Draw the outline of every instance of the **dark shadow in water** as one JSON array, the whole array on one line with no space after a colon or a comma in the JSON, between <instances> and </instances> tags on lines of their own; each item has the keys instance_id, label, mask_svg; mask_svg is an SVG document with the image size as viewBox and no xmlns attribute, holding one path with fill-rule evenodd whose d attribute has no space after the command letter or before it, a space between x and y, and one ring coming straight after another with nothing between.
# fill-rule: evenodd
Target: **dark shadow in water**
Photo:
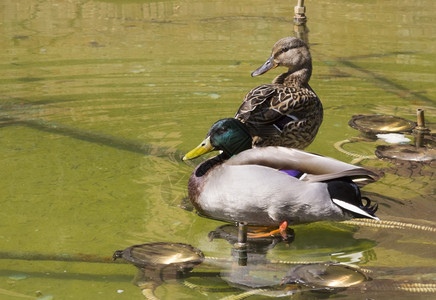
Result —
<instances>
[{"instance_id":1,"label":"dark shadow in water","mask_svg":"<svg viewBox=\"0 0 436 300\"><path fill-rule=\"evenodd\" d=\"M29 277L34 278L54 279L59 280L67 280L69 281L74 280L78 280L92 282L132 282L132 275L114 274L97 274L81 273L59 272L49 272L51 273L43 272L36 272L20 271L8 269L0 269L0 277L7 277L13 274L24 274Z\"/></svg>"},{"instance_id":2,"label":"dark shadow in water","mask_svg":"<svg viewBox=\"0 0 436 300\"><path fill-rule=\"evenodd\" d=\"M365 77L370 79L380 88L389 93L394 94L403 99L408 100L415 100L417 99L431 105L434 105L435 100L416 92L414 92L399 84L385 77L379 75L371 71L361 67L357 65L354 61L361 59L384 57L394 56L399 55L409 55L416 54L416 51L406 51L402 52L398 52L380 53L364 55L336 58L334 61L359 72L365 75ZM336 77L353 77L349 74L345 70L341 69L336 71L338 72ZM325 60L326 64L329 65L328 60Z\"/></svg>"},{"instance_id":3,"label":"dark shadow in water","mask_svg":"<svg viewBox=\"0 0 436 300\"><path fill-rule=\"evenodd\" d=\"M262 16L242 15L238 15L236 16L225 16L206 18L201 19L200 22L205 23L212 23L225 22L240 21L242 20L247 21L252 21L252 22L260 20L267 20L273 22L286 22L286 23L290 22L290 18L278 17Z\"/></svg>"},{"instance_id":4,"label":"dark shadow in water","mask_svg":"<svg viewBox=\"0 0 436 300\"><path fill-rule=\"evenodd\" d=\"M180 161L184 154L179 150L163 147L161 147L147 143L118 137L102 133L90 131L57 123L49 122L39 119L24 119L5 116L0 116L0 125L19 125L46 132L58 134L87 142L94 143L115 148L122 150L139 153L145 155L152 155L156 157L164 157L176 161Z\"/></svg>"},{"instance_id":5,"label":"dark shadow in water","mask_svg":"<svg viewBox=\"0 0 436 300\"><path fill-rule=\"evenodd\" d=\"M53 261L74 262L97 263L113 263L113 257L103 257L95 255L89 254L79 254L57 253L46 254L35 252L9 251L9 252L3 250L0 254L0 259L14 259L18 260L41 261ZM123 261L117 261L119 263Z\"/></svg>"},{"instance_id":6,"label":"dark shadow in water","mask_svg":"<svg viewBox=\"0 0 436 300\"><path fill-rule=\"evenodd\" d=\"M346 66L366 75L367 77L372 79L376 84L379 87L385 91L394 94L399 97L406 100L415 100L417 99L424 102L428 104L434 104L434 100L431 99L419 93L414 92L399 84L385 77L380 76L373 72L364 68L358 66L354 63L346 59L338 59L337 61ZM399 53L393 52L395 53L372 55L367 57L374 57L383 56L396 55Z\"/></svg>"},{"instance_id":7,"label":"dark shadow in water","mask_svg":"<svg viewBox=\"0 0 436 300\"><path fill-rule=\"evenodd\" d=\"M406 204L402 201L395 198L384 195L378 193L366 191L360 191L362 192L362 196L368 197L371 201L373 201L379 205L387 207L390 207L392 203L399 205L404 205Z\"/></svg>"},{"instance_id":8,"label":"dark shadow in water","mask_svg":"<svg viewBox=\"0 0 436 300\"><path fill-rule=\"evenodd\" d=\"M348 61L361 59L372 58L385 57L399 55L410 55L415 54L418 52L416 51L393 51L395 52L383 53L370 54L364 55L360 55L345 57L340 58L339 60L342 61Z\"/></svg>"}]
</instances>

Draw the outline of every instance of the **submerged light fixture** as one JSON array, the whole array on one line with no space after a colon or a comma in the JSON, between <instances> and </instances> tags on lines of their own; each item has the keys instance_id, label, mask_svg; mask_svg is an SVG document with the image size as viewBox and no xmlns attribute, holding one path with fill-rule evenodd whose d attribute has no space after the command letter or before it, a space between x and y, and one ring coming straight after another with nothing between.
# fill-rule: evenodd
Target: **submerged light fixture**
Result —
<instances>
[{"instance_id":1,"label":"submerged light fixture","mask_svg":"<svg viewBox=\"0 0 436 300\"><path fill-rule=\"evenodd\" d=\"M358 130L363 133L364 137L374 140L380 138L393 145L380 145L376 147L375 155L379 158L394 161L403 161L429 163L436 160L436 137L432 135L429 128L425 126L424 110L418 108L417 113L417 123L400 117L389 115L355 115L348 123L351 127ZM404 134L414 135L415 139L415 144L406 144L401 142L408 141ZM391 143L390 135L396 141Z\"/></svg>"},{"instance_id":2,"label":"submerged light fixture","mask_svg":"<svg viewBox=\"0 0 436 300\"><path fill-rule=\"evenodd\" d=\"M374 137L378 134L397 133L411 133L416 126L414 122L400 117L389 115L354 115L350 121L348 122L349 126L360 131L369 137Z\"/></svg>"}]
</instances>

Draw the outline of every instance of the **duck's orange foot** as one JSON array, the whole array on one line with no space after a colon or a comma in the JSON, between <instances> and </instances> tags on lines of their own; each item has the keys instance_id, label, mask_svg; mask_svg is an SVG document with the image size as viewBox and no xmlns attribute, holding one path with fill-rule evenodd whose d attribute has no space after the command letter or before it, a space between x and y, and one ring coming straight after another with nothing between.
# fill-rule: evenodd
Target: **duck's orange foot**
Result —
<instances>
[{"instance_id":1,"label":"duck's orange foot","mask_svg":"<svg viewBox=\"0 0 436 300\"><path fill-rule=\"evenodd\" d=\"M285 241L289 239L289 238L286 232L288 225L287 221L283 221L280 225L278 229L273 229L275 230L268 231L254 230L254 232L248 232L247 237L253 239L258 238L262 238L274 236L280 234Z\"/></svg>"}]
</instances>

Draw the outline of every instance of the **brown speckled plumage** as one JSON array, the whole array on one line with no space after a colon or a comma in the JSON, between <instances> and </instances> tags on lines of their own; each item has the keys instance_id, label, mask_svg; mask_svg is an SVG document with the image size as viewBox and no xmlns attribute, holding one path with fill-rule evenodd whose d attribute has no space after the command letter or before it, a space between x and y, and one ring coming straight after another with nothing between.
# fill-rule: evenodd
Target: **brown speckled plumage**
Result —
<instances>
[{"instance_id":1,"label":"brown speckled plumage","mask_svg":"<svg viewBox=\"0 0 436 300\"><path fill-rule=\"evenodd\" d=\"M253 76L260 75L277 66L284 66L289 68L288 72L281 74L274 79L273 83L259 86L251 90L246 96L235 117L237 119L246 124L253 138L253 146L281 146L304 149L313 141L323 120L323 109L320 100L308 83L311 76L312 66L310 53L305 43L298 39L293 37L281 39L274 45L271 56L263 66L253 72Z\"/></svg>"}]
</instances>

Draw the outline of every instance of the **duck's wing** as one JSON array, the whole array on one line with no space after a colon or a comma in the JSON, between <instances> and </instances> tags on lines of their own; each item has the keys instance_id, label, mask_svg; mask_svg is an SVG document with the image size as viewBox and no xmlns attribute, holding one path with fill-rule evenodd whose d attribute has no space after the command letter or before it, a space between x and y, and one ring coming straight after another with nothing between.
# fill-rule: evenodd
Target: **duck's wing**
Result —
<instances>
[{"instance_id":1,"label":"duck's wing","mask_svg":"<svg viewBox=\"0 0 436 300\"><path fill-rule=\"evenodd\" d=\"M297 170L301 172L307 173L305 180L313 182L319 182L343 177L368 179L372 182L379 179L380 175L364 168L345 163L335 159L318 155L304 151L290 148L280 147L261 147L244 151L228 160L225 164L240 165L253 164L260 165L282 170Z\"/></svg>"},{"instance_id":2,"label":"duck's wing","mask_svg":"<svg viewBox=\"0 0 436 300\"><path fill-rule=\"evenodd\" d=\"M243 122L253 118L261 123L266 123L264 122L270 118L261 117L262 111L267 111L270 106L271 99L276 95L276 89L275 85L269 84L265 84L252 89L245 97L234 118L241 120ZM273 117L277 117L281 114L276 111Z\"/></svg>"},{"instance_id":3,"label":"duck's wing","mask_svg":"<svg viewBox=\"0 0 436 300\"><path fill-rule=\"evenodd\" d=\"M235 118L246 124L249 131L253 138L254 145L263 146L273 145L299 148L302 149L308 146L312 142L316 135L323 118L323 111L321 102L309 85L301 86L288 86L280 84L266 84L253 89L248 93L235 116Z\"/></svg>"},{"instance_id":4,"label":"duck's wing","mask_svg":"<svg viewBox=\"0 0 436 300\"><path fill-rule=\"evenodd\" d=\"M277 146L272 146L268 147L260 147L247 150L240 153L234 156L227 161L228 164L237 164L241 165L250 164L254 164L266 166L277 169L290 170L298 170L309 174L318 175L340 172L352 169L360 169L360 167L348 164L332 158L326 157L296 149Z\"/></svg>"},{"instance_id":5,"label":"duck's wing","mask_svg":"<svg viewBox=\"0 0 436 300\"><path fill-rule=\"evenodd\" d=\"M278 101L274 100L280 96L277 93L277 85L265 84L251 90L245 97L235 116L235 118L246 124L249 129L254 129L257 134L265 135L277 133L278 128L274 127L273 124L283 117L283 113L275 109L271 104Z\"/></svg>"},{"instance_id":6,"label":"duck's wing","mask_svg":"<svg viewBox=\"0 0 436 300\"><path fill-rule=\"evenodd\" d=\"M274 124L278 122L284 122L280 119L287 117L295 120L300 119L305 117L307 113L314 113L322 108L319 100L317 96L309 86L299 87L287 86L276 84L265 84L252 89L245 97L235 116L238 119L249 126L260 127ZM275 124L279 126L280 124Z\"/></svg>"}]
</instances>

